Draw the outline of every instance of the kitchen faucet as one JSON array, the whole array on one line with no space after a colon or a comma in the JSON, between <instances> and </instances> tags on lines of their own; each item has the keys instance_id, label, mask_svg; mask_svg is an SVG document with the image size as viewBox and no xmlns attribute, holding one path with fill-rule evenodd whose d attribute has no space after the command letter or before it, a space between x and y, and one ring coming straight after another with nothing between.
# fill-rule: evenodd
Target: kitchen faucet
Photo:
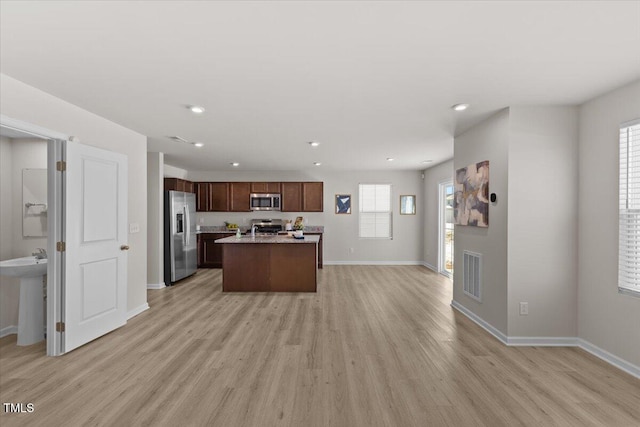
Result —
<instances>
[{"instance_id":1,"label":"kitchen faucet","mask_svg":"<svg viewBox=\"0 0 640 427\"><path fill-rule=\"evenodd\" d=\"M254 238L255 236L255 231L257 230L258 226L256 225L252 225L251 230L251 237Z\"/></svg>"},{"instance_id":2,"label":"kitchen faucet","mask_svg":"<svg viewBox=\"0 0 640 427\"><path fill-rule=\"evenodd\" d=\"M47 258L47 254L45 249L41 248L37 248L37 252L32 253L33 257L34 255L36 259L45 259Z\"/></svg>"}]
</instances>

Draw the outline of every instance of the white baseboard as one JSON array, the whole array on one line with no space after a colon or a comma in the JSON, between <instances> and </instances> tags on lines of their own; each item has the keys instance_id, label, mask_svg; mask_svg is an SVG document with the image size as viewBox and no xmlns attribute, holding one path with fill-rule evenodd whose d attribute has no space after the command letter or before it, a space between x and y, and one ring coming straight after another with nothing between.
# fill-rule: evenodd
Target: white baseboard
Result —
<instances>
[{"instance_id":1,"label":"white baseboard","mask_svg":"<svg viewBox=\"0 0 640 427\"><path fill-rule=\"evenodd\" d=\"M127 319L130 319L145 311L150 308L147 302L145 302L145 303L127 313Z\"/></svg>"},{"instance_id":2,"label":"white baseboard","mask_svg":"<svg viewBox=\"0 0 640 427\"><path fill-rule=\"evenodd\" d=\"M162 289L166 287L165 283L162 283L158 284L147 284L147 288L148 290L150 289L154 290L158 289Z\"/></svg>"},{"instance_id":3,"label":"white baseboard","mask_svg":"<svg viewBox=\"0 0 640 427\"><path fill-rule=\"evenodd\" d=\"M504 344L510 346L551 346L578 347L586 351L617 368L635 377L640 379L640 367L594 345L586 340L576 337L508 337L475 314L456 301L452 299L451 306L466 316L495 337Z\"/></svg>"},{"instance_id":4,"label":"white baseboard","mask_svg":"<svg viewBox=\"0 0 640 427\"><path fill-rule=\"evenodd\" d=\"M466 316L471 320L480 326L504 344L508 346L508 340L506 335L485 321L474 313L469 310L453 299L451 302L451 306Z\"/></svg>"},{"instance_id":5,"label":"white baseboard","mask_svg":"<svg viewBox=\"0 0 640 427\"><path fill-rule=\"evenodd\" d=\"M10 335L19 333L18 332L18 327L14 325L13 325L0 329L0 338Z\"/></svg>"},{"instance_id":6,"label":"white baseboard","mask_svg":"<svg viewBox=\"0 0 640 427\"><path fill-rule=\"evenodd\" d=\"M629 362L603 349L602 349L583 339L577 338L578 346L582 349L620 369L635 377L640 379L640 367Z\"/></svg>"},{"instance_id":7,"label":"white baseboard","mask_svg":"<svg viewBox=\"0 0 640 427\"><path fill-rule=\"evenodd\" d=\"M423 265L423 261L324 261L322 265L379 265L383 266L404 265Z\"/></svg>"},{"instance_id":8,"label":"white baseboard","mask_svg":"<svg viewBox=\"0 0 640 427\"><path fill-rule=\"evenodd\" d=\"M438 273L438 271L436 267L424 261L420 264L427 268L431 270L436 273Z\"/></svg>"},{"instance_id":9,"label":"white baseboard","mask_svg":"<svg viewBox=\"0 0 640 427\"><path fill-rule=\"evenodd\" d=\"M512 346L542 346L553 347L551 346L569 347L578 346L578 337L507 337L507 345Z\"/></svg>"}]
</instances>

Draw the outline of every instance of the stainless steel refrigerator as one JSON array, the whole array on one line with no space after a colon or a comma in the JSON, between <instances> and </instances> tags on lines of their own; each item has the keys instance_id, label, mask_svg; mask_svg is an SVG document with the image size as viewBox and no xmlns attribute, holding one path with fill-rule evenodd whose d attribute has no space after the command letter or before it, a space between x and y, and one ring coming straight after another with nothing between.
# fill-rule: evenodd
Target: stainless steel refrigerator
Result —
<instances>
[{"instance_id":1,"label":"stainless steel refrigerator","mask_svg":"<svg viewBox=\"0 0 640 427\"><path fill-rule=\"evenodd\" d=\"M164 276L165 284L169 286L178 281L195 273L197 268L196 218L195 217L196 207L195 194L176 191L165 191L164 216Z\"/></svg>"}]
</instances>

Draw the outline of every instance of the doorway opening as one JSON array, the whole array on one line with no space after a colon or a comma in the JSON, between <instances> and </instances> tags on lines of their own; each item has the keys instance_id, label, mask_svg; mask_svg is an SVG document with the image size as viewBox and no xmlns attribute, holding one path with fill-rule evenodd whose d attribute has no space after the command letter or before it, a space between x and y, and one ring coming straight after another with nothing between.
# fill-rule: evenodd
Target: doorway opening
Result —
<instances>
[{"instance_id":1,"label":"doorway opening","mask_svg":"<svg viewBox=\"0 0 640 427\"><path fill-rule=\"evenodd\" d=\"M454 217L453 213L454 187L452 179L439 183L439 219L439 260L438 271L447 277L453 278L454 260Z\"/></svg>"},{"instance_id":2,"label":"doorway opening","mask_svg":"<svg viewBox=\"0 0 640 427\"><path fill-rule=\"evenodd\" d=\"M49 163L48 159L50 139L44 135L27 131L6 125L4 118L0 124L0 146L2 160L0 195L3 201L1 226L3 239L0 243L0 257L5 267L0 275L1 286L0 291L1 310L6 313L2 318L0 329L2 336L17 334L17 345L26 346L41 342L48 337L49 295L48 257L52 246L50 217L56 211L49 198Z\"/></svg>"}]
</instances>

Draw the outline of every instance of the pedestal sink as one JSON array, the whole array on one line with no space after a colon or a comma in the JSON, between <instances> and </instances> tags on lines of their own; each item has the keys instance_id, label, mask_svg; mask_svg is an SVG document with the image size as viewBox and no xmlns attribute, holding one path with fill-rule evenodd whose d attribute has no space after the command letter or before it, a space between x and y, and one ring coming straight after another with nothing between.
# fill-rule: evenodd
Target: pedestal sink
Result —
<instances>
[{"instance_id":1,"label":"pedestal sink","mask_svg":"<svg viewBox=\"0 0 640 427\"><path fill-rule=\"evenodd\" d=\"M33 256L1 261L0 262L0 276L20 277L20 289L18 331L17 345L22 346L30 345L38 342L44 340L44 320L43 297L43 277L46 273L47 269L47 259L40 259Z\"/></svg>"}]
</instances>

